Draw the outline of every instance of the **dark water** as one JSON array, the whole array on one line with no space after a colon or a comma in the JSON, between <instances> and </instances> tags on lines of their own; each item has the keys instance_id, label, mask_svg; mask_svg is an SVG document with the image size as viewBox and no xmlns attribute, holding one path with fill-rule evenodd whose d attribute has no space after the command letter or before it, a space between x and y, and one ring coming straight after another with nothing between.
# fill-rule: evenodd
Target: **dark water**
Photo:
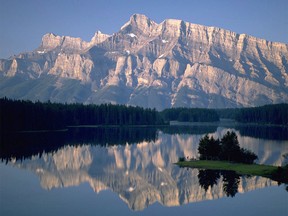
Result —
<instances>
[{"instance_id":1,"label":"dark water","mask_svg":"<svg viewBox=\"0 0 288 216\"><path fill-rule=\"evenodd\" d=\"M283 165L286 161L282 155L288 152L287 128L247 127L211 126L193 126L157 128L74 128L67 132L49 133L26 133L10 134L1 139L0 188L0 215L164 215L255 215L288 215L288 193L285 189L285 185L279 185L270 179L253 176L247 177L238 175L234 173L212 173L208 171L200 171L196 169L182 169L173 164L181 156L197 157L197 149L199 140L206 132L215 137L221 137L229 130L236 131L240 145L251 150L258 155L260 164Z\"/></svg>"}]
</instances>

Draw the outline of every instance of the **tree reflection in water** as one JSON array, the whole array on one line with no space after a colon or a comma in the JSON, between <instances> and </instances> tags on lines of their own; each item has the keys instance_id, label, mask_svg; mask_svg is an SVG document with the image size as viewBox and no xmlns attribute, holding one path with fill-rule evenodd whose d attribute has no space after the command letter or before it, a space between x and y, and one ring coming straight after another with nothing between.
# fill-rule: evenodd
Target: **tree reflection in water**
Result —
<instances>
[{"instance_id":1,"label":"tree reflection in water","mask_svg":"<svg viewBox=\"0 0 288 216\"><path fill-rule=\"evenodd\" d=\"M199 170L198 177L199 183L202 188L206 191L207 191L210 185L211 189L215 184L216 186L220 177L220 171L210 170Z\"/></svg>"},{"instance_id":2,"label":"tree reflection in water","mask_svg":"<svg viewBox=\"0 0 288 216\"><path fill-rule=\"evenodd\" d=\"M240 180L240 175L233 171L222 171L221 173L223 177L223 190L228 197L230 197L228 196L234 197L238 191L238 187Z\"/></svg>"},{"instance_id":3,"label":"tree reflection in water","mask_svg":"<svg viewBox=\"0 0 288 216\"><path fill-rule=\"evenodd\" d=\"M198 180L201 187L206 191L211 187L211 190L215 184L216 185L217 185L220 178L222 175L223 185L223 190L227 197L233 197L237 194L240 181L240 175L233 171L228 171L208 170L199 170L198 176Z\"/></svg>"},{"instance_id":4,"label":"tree reflection in water","mask_svg":"<svg viewBox=\"0 0 288 216\"><path fill-rule=\"evenodd\" d=\"M142 210L157 202L165 206L177 206L189 203L220 198L224 196L233 197L238 191L245 192L278 184L266 178L258 177L244 178L232 173L210 170L191 170L181 169L174 164L177 160L179 155L188 156L192 158L197 157L197 149L200 138L206 133L210 133L215 137L220 137L229 130L225 128L206 129L202 127L183 127L183 131L176 127L165 127L165 132L155 127L87 127L71 128L67 131L56 132L12 133L7 137L0 139L0 160L8 161L8 165L32 172L39 177L41 187L49 191L55 188L67 188L73 186L79 186L83 183L88 183L97 194L106 190L110 190L122 199L133 210L137 211ZM269 141L240 136L241 142L259 155L261 163L271 163L280 164L283 152L287 152L287 141ZM17 196L18 190L14 194Z\"/></svg>"}]
</instances>

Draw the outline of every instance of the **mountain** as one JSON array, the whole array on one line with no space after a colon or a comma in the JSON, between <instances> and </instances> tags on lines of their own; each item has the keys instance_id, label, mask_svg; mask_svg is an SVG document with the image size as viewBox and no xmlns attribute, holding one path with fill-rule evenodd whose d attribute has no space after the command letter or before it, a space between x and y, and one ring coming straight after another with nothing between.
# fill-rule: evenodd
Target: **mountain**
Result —
<instances>
[{"instance_id":1,"label":"mountain","mask_svg":"<svg viewBox=\"0 0 288 216\"><path fill-rule=\"evenodd\" d=\"M239 34L215 27L208 27L172 19L168 19L158 24L144 15L136 14L117 32L110 36L97 31L89 43L79 38L49 34L43 36L41 45L34 51L20 54L9 58L0 60L0 97L6 96L10 98L38 100L43 101L93 103L97 104L106 103L128 104L161 109L172 107L207 107L211 108L248 107L285 102L288 102L288 44L267 41L243 34Z\"/></svg>"}]
</instances>

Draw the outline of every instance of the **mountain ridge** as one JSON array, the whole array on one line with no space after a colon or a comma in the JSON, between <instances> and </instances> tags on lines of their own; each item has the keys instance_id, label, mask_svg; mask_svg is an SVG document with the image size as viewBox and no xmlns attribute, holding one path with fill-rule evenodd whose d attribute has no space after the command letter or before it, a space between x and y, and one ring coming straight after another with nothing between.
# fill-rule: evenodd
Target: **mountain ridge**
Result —
<instances>
[{"instance_id":1,"label":"mountain ridge","mask_svg":"<svg viewBox=\"0 0 288 216\"><path fill-rule=\"evenodd\" d=\"M43 36L41 45L34 51L20 54L10 59L0 61L0 95L18 99L49 100L58 102L105 103L113 103L133 105L162 109L172 107L204 107L215 108L238 107L249 107L288 101L288 44L268 41L244 34L238 34L234 32L216 27L209 27L168 18L159 24L142 14L134 14L114 35L107 35L97 31L89 42L80 39L67 36L59 36L49 33ZM36 81L43 84L42 95L32 87L28 87Z\"/></svg>"}]
</instances>

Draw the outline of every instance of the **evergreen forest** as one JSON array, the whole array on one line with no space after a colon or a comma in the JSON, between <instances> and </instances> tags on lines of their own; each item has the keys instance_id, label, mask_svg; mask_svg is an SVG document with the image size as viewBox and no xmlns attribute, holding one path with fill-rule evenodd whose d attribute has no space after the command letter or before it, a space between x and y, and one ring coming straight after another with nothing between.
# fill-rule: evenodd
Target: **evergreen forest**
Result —
<instances>
[{"instance_id":1,"label":"evergreen forest","mask_svg":"<svg viewBox=\"0 0 288 216\"><path fill-rule=\"evenodd\" d=\"M215 122L219 121L219 116L216 111L212 109L198 108L169 108L171 109L166 109L161 112L161 115L164 121L170 121L189 122Z\"/></svg>"},{"instance_id":2,"label":"evergreen forest","mask_svg":"<svg viewBox=\"0 0 288 216\"><path fill-rule=\"evenodd\" d=\"M108 104L98 105L68 104L54 103L48 102L44 103L19 100L16 101L4 98L5 99L0 99L0 123L1 131L42 130L57 130L66 128L68 126L91 125L158 125L163 123L158 113L155 109L147 109L122 105L114 105Z\"/></svg>"},{"instance_id":3,"label":"evergreen forest","mask_svg":"<svg viewBox=\"0 0 288 216\"><path fill-rule=\"evenodd\" d=\"M267 124L271 124L288 125L288 104L277 104L273 105L267 105L259 107L249 108L245 108L239 109L235 116L235 120L239 122L246 123L250 123L254 122Z\"/></svg>"},{"instance_id":4,"label":"evergreen forest","mask_svg":"<svg viewBox=\"0 0 288 216\"><path fill-rule=\"evenodd\" d=\"M4 98L0 98L0 127L1 131L20 131L43 130L57 130L64 129L68 126L93 125L110 126L115 125L119 126L146 125L168 125L170 121L189 122L217 122L222 118L229 118L244 123L252 123L271 124L288 125L288 104L284 104L268 105L260 107L235 109L221 109L217 110L213 109L195 108L174 108L166 109L160 112L155 109L128 106L124 105L100 104L102 105L88 104L66 104L47 102L36 102L21 100L15 100Z\"/></svg>"}]
</instances>

